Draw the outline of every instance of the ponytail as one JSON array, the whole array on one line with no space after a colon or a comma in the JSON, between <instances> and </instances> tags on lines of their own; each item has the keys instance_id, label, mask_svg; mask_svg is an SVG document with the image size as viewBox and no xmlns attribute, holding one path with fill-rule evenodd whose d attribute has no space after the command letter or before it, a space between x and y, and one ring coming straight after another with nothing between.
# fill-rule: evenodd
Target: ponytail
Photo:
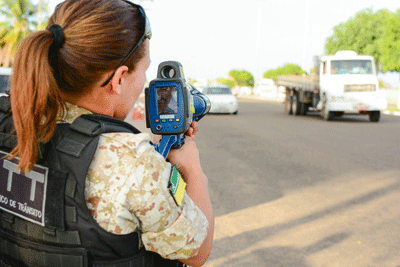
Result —
<instances>
[{"instance_id":1,"label":"ponytail","mask_svg":"<svg viewBox=\"0 0 400 267\"><path fill-rule=\"evenodd\" d=\"M10 95L14 124L18 139L18 145L11 153L13 158L18 156L20 159L18 167L25 172L32 170L33 166L36 162L39 151L39 144L48 142L54 134L56 125L58 112L62 106L64 106L57 83L55 78L54 73L49 61L49 51L54 39L51 31L46 30L38 32L32 34L23 40L18 50L14 63Z\"/></svg>"},{"instance_id":2,"label":"ponytail","mask_svg":"<svg viewBox=\"0 0 400 267\"><path fill-rule=\"evenodd\" d=\"M25 38L20 45L14 63L10 95L15 128L18 140L18 144L11 154L11 158L20 157L18 168L26 172L32 169L38 158L40 144L48 142L54 134L59 112L65 110L65 97L78 97L88 93L93 87L107 72L118 67L121 62L140 38L145 28L141 12L124 1L114 0L66 0L58 5L49 21L50 27L46 30L34 33ZM144 47L142 44L124 64L132 71L136 65L144 55Z\"/></svg>"}]
</instances>

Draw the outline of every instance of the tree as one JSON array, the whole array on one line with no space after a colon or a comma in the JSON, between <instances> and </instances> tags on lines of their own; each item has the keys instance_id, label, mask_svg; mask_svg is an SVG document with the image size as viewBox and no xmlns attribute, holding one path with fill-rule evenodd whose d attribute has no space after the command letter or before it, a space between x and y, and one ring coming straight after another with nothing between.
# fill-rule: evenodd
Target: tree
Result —
<instances>
[{"instance_id":1,"label":"tree","mask_svg":"<svg viewBox=\"0 0 400 267\"><path fill-rule=\"evenodd\" d=\"M375 14L371 8L366 9L361 11L347 21L338 25L333 28L333 35L327 38L325 42L325 54L334 54L340 50L352 50L361 55L369 55L374 57L377 65L379 66L381 57L381 52L380 45L383 34L385 30L386 18L392 13L386 9L379 10Z\"/></svg>"},{"instance_id":2,"label":"tree","mask_svg":"<svg viewBox=\"0 0 400 267\"><path fill-rule=\"evenodd\" d=\"M393 13L388 16L385 21L385 28L382 37L380 41L381 61L383 67L383 71L400 71L400 9L398 9L397 13Z\"/></svg>"},{"instance_id":3,"label":"tree","mask_svg":"<svg viewBox=\"0 0 400 267\"><path fill-rule=\"evenodd\" d=\"M277 81L278 76L281 75L298 75L307 74L301 67L295 64L288 63L280 67L276 68L278 69L273 69L266 71L263 75L264 78L273 79L271 80Z\"/></svg>"},{"instance_id":4,"label":"tree","mask_svg":"<svg viewBox=\"0 0 400 267\"><path fill-rule=\"evenodd\" d=\"M48 13L47 4L40 0L38 5L33 5L30 0L2 0L0 4L0 65L7 67L11 66L14 58L17 51L19 42L25 37L36 30L44 29L44 26L47 20L47 16L43 21L43 12ZM39 12L39 18L35 17Z\"/></svg>"},{"instance_id":5,"label":"tree","mask_svg":"<svg viewBox=\"0 0 400 267\"><path fill-rule=\"evenodd\" d=\"M249 87L254 87L254 79L253 75L249 72L245 70L232 70L229 72L229 76L233 79L234 83L235 86L240 87L248 86Z\"/></svg>"},{"instance_id":6,"label":"tree","mask_svg":"<svg viewBox=\"0 0 400 267\"><path fill-rule=\"evenodd\" d=\"M226 85L230 87L231 88L233 88L235 85L235 81L232 79L222 78L218 78L217 81L217 83L224 85Z\"/></svg>"}]
</instances>

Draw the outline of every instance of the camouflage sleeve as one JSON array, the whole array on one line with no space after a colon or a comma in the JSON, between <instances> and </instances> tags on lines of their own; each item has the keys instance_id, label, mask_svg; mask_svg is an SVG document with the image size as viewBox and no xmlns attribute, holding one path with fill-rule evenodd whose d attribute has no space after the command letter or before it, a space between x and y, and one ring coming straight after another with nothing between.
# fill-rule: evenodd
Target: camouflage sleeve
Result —
<instances>
[{"instance_id":1,"label":"camouflage sleeve","mask_svg":"<svg viewBox=\"0 0 400 267\"><path fill-rule=\"evenodd\" d=\"M168 259L180 259L189 258L196 255L207 234L208 222L205 216L185 192L182 205L178 206L172 196L168 187L171 171L171 164L165 161L163 157L151 147L141 157L139 161L142 167L141 174L137 196L131 199L140 201L134 202L131 208L141 222L142 240L147 250L155 252ZM143 144L144 148L149 145Z\"/></svg>"},{"instance_id":2,"label":"camouflage sleeve","mask_svg":"<svg viewBox=\"0 0 400 267\"><path fill-rule=\"evenodd\" d=\"M155 151L150 142L150 136L146 134L135 135L124 133L106 134L99 142L98 150L91 165L86 182L85 193L87 204L93 216L102 228L112 233L119 234L127 234L137 230L141 232L142 241L147 250L153 251L165 258L174 259L188 258L196 255L207 234L208 222L205 216L185 192L181 207L177 205L168 188L171 169L171 164L165 161L163 157Z\"/></svg>"}]
</instances>

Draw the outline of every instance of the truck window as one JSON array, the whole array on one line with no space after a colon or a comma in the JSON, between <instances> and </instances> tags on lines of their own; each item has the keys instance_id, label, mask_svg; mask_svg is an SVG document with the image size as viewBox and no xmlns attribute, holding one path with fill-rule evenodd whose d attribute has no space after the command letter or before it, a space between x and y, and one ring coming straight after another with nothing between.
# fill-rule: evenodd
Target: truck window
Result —
<instances>
[{"instance_id":1,"label":"truck window","mask_svg":"<svg viewBox=\"0 0 400 267\"><path fill-rule=\"evenodd\" d=\"M337 75L348 74L373 74L373 67L371 60L332 60L331 65L331 74Z\"/></svg>"}]
</instances>

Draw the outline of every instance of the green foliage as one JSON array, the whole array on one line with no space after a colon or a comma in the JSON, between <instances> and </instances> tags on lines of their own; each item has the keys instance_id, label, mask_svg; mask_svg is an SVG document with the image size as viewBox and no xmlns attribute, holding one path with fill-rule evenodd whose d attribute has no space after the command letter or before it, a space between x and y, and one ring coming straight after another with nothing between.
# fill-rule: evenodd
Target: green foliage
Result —
<instances>
[{"instance_id":1,"label":"green foliage","mask_svg":"<svg viewBox=\"0 0 400 267\"><path fill-rule=\"evenodd\" d=\"M327 38L325 42L325 54L334 54L338 51L343 50L351 50L360 55L369 55L374 57L377 65L381 64L381 55L382 51L380 45L384 39L383 34L387 25L386 18L392 13L386 9L379 10L375 14L371 8L366 9L361 11L347 21L339 24L333 28L333 35Z\"/></svg>"},{"instance_id":2,"label":"green foliage","mask_svg":"<svg viewBox=\"0 0 400 267\"><path fill-rule=\"evenodd\" d=\"M295 64L288 63L284 65L283 66L276 69L272 69L265 72L263 75L264 78L271 79L275 81L277 81L277 77L280 75L296 75L307 74L301 67Z\"/></svg>"},{"instance_id":3,"label":"green foliage","mask_svg":"<svg viewBox=\"0 0 400 267\"><path fill-rule=\"evenodd\" d=\"M218 77L217 82L218 84L230 86L228 87L233 88L235 85L235 81L233 79L219 78Z\"/></svg>"},{"instance_id":4,"label":"green foliage","mask_svg":"<svg viewBox=\"0 0 400 267\"><path fill-rule=\"evenodd\" d=\"M385 85L383 81L382 80L378 80L379 84L379 88L385 88Z\"/></svg>"},{"instance_id":5,"label":"green foliage","mask_svg":"<svg viewBox=\"0 0 400 267\"><path fill-rule=\"evenodd\" d=\"M250 87L254 87L254 79L253 75L249 72L244 70L232 70L229 72L229 76L233 79L235 87L236 86L241 87L246 86Z\"/></svg>"},{"instance_id":6,"label":"green foliage","mask_svg":"<svg viewBox=\"0 0 400 267\"><path fill-rule=\"evenodd\" d=\"M388 15L385 21L385 28L380 42L381 58L381 62L383 66L383 71L400 71L400 9L398 9L396 13L392 13Z\"/></svg>"},{"instance_id":7,"label":"green foliage","mask_svg":"<svg viewBox=\"0 0 400 267\"><path fill-rule=\"evenodd\" d=\"M197 80L192 78L188 78L190 79L187 79L187 81L189 84L193 84L197 83Z\"/></svg>"},{"instance_id":8,"label":"green foliage","mask_svg":"<svg viewBox=\"0 0 400 267\"><path fill-rule=\"evenodd\" d=\"M15 55L20 41L31 33L36 30L44 29L48 19L48 10L47 5L43 4L41 0L40 0L38 5L33 5L30 0L2 0L0 3L0 65L6 66L10 66Z\"/></svg>"},{"instance_id":9,"label":"green foliage","mask_svg":"<svg viewBox=\"0 0 400 267\"><path fill-rule=\"evenodd\" d=\"M392 112L400 112L400 109L395 105L388 105L387 109L385 110Z\"/></svg>"}]
</instances>

